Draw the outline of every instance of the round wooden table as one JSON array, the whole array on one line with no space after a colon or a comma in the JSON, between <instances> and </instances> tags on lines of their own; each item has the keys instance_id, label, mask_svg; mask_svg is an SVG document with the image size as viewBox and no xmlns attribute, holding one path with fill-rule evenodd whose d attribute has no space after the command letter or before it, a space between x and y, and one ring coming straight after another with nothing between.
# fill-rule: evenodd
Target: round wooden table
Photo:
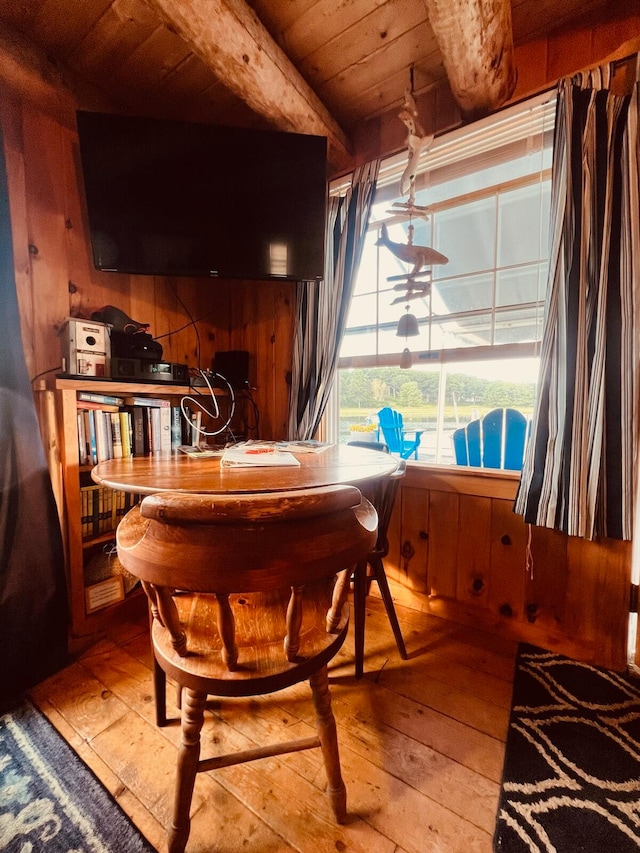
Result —
<instances>
[{"instance_id":1,"label":"round wooden table","mask_svg":"<svg viewBox=\"0 0 640 853\"><path fill-rule=\"evenodd\" d=\"M93 468L92 477L98 483L108 488L145 495L161 491L178 491L216 493L232 493L278 491L349 483L364 489L366 483L390 475L398 467L398 459L386 453L353 446L335 445L321 453L294 453L301 466L287 466L221 467L219 457L195 458L183 453L114 459L102 462Z\"/></svg>"}]
</instances>

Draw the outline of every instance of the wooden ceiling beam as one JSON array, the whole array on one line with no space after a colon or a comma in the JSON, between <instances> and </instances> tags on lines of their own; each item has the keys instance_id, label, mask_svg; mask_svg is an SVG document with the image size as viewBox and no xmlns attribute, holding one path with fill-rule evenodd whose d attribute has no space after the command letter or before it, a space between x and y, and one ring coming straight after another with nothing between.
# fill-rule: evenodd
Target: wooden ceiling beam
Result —
<instances>
[{"instance_id":1,"label":"wooden ceiling beam","mask_svg":"<svg viewBox=\"0 0 640 853\"><path fill-rule=\"evenodd\" d=\"M274 41L251 8L242 0L144 0L156 12L169 29L180 35L193 51L215 74L222 82L255 112L265 118L275 128L286 131L327 136L329 165L334 169L348 165L352 161L350 141L328 110L298 72L292 62Z\"/></svg>"},{"instance_id":2,"label":"wooden ceiling beam","mask_svg":"<svg viewBox=\"0 0 640 853\"><path fill-rule=\"evenodd\" d=\"M112 105L94 86L81 79L63 63L56 64L45 52L22 34L4 22L0 30L0 84L7 93L23 100L39 111L55 119L69 129L76 130L76 111L78 107L106 111L112 110Z\"/></svg>"},{"instance_id":3,"label":"wooden ceiling beam","mask_svg":"<svg viewBox=\"0 0 640 853\"><path fill-rule=\"evenodd\" d=\"M431 25L443 56L443 62L452 91L465 120L474 120L485 116L506 102L512 96L517 80L517 75L514 56L510 0L424 0Z\"/></svg>"},{"instance_id":4,"label":"wooden ceiling beam","mask_svg":"<svg viewBox=\"0 0 640 853\"><path fill-rule=\"evenodd\" d=\"M75 126L76 101L73 93L57 66L46 57L22 35L4 23L0 35L0 81L7 92L16 97L23 99L47 115L52 116L70 128Z\"/></svg>"}]
</instances>

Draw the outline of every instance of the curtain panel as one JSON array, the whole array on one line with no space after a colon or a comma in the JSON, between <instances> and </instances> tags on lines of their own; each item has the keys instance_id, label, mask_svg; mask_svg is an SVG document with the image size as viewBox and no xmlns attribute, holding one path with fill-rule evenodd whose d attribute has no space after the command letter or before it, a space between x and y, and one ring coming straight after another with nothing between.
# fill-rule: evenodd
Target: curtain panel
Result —
<instances>
[{"instance_id":1,"label":"curtain panel","mask_svg":"<svg viewBox=\"0 0 640 853\"><path fill-rule=\"evenodd\" d=\"M294 339L288 439L293 440L311 439L316 433L327 404L335 376L339 354L355 279L359 266L373 200L380 161L375 160L355 170L350 187L344 196L329 198L325 236L325 276L322 282L300 282L297 291L297 319Z\"/></svg>"},{"instance_id":2,"label":"curtain panel","mask_svg":"<svg viewBox=\"0 0 640 853\"><path fill-rule=\"evenodd\" d=\"M0 129L0 314L0 701L17 696L67 663L68 610L62 538L23 351L16 291L8 196L2 134Z\"/></svg>"},{"instance_id":3,"label":"curtain panel","mask_svg":"<svg viewBox=\"0 0 640 853\"><path fill-rule=\"evenodd\" d=\"M558 83L552 174L549 279L538 390L532 428L514 509L529 523L554 528L584 538L608 537L627 540L632 538L638 438L638 301L635 290L640 282L640 241L638 187L638 82L629 96L613 95L609 90L612 68L608 66Z\"/></svg>"}]
</instances>

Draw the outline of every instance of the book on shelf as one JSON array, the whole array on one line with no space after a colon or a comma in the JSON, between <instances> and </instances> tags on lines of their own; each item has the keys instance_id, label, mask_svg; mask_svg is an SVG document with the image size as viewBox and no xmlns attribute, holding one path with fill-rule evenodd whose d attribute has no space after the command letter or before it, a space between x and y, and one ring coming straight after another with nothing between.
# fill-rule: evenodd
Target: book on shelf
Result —
<instances>
[{"instance_id":1,"label":"book on shelf","mask_svg":"<svg viewBox=\"0 0 640 853\"><path fill-rule=\"evenodd\" d=\"M122 444L122 453L123 457L127 458L133 455L132 426L131 412L124 410L120 410L119 414L121 434Z\"/></svg>"},{"instance_id":2,"label":"book on shelf","mask_svg":"<svg viewBox=\"0 0 640 853\"><path fill-rule=\"evenodd\" d=\"M133 425L133 456L144 456L148 451L148 444L146 436L146 427L145 418L146 410L142 407L133 406L131 409L131 417Z\"/></svg>"},{"instance_id":3,"label":"book on shelf","mask_svg":"<svg viewBox=\"0 0 640 853\"><path fill-rule=\"evenodd\" d=\"M132 456L143 456L153 452L169 454L185 441L183 418L179 407L172 407L169 399L136 396L119 398L85 392L80 392L77 399L78 455L80 465L94 465L112 458L126 458ZM94 400L81 400L80 395L123 401L121 406Z\"/></svg>"},{"instance_id":4,"label":"book on shelf","mask_svg":"<svg viewBox=\"0 0 640 853\"><path fill-rule=\"evenodd\" d=\"M111 448L112 458L122 458L123 452L122 435L120 421L119 412L109 413L109 419L111 431Z\"/></svg>"},{"instance_id":5,"label":"book on shelf","mask_svg":"<svg viewBox=\"0 0 640 853\"><path fill-rule=\"evenodd\" d=\"M119 411L119 406L114 404L109 404L77 400L77 410L91 410L106 411L111 413Z\"/></svg>"},{"instance_id":6,"label":"book on shelf","mask_svg":"<svg viewBox=\"0 0 640 853\"><path fill-rule=\"evenodd\" d=\"M81 465L88 465L90 460L89 449L85 428L84 413L78 411L77 416L78 452L80 466Z\"/></svg>"},{"instance_id":7,"label":"book on shelf","mask_svg":"<svg viewBox=\"0 0 640 853\"><path fill-rule=\"evenodd\" d=\"M100 404L109 405L120 406L124 404L124 399L121 397L112 395L108 395L95 392L78 391L77 398L79 401L92 402Z\"/></svg>"},{"instance_id":8,"label":"book on shelf","mask_svg":"<svg viewBox=\"0 0 640 853\"><path fill-rule=\"evenodd\" d=\"M88 493L86 489L81 488L80 491L81 529L82 538L85 539L88 537L90 528L91 518L89 514L89 508Z\"/></svg>"},{"instance_id":9,"label":"book on shelf","mask_svg":"<svg viewBox=\"0 0 640 853\"><path fill-rule=\"evenodd\" d=\"M96 464L110 458L118 458L132 455L132 423L130 413L116 407L104 405L96 407L84 408L85 404L78 403L77 418L79 464L84 465Z\"/></svg>"},{"instance_id":10,"label":"book on shelf","mask_svg":"<svg viewBox=\"0 0 640 853\"><path fill-rule=\"evenodd\" d=\"M83 412L83 416L85 423L85 432L88 437L88 443L89 447L88 454L88 464L97 464L97 449L96 438L95 413L92 409L87 411Z\"/></svg>"},{"instance_id":11,"label":"book on shelf","mask_svg":"<svg viewBox=\"0 0 640 853\"><path fill-rule=\"evenodd\" d=\"M160 427L159 408L147 408L148 433L149 451L151 454L159 452L159 437Z\"/></svg>"},{"instance_id":12,"label":"book on shelf","mask_svg":"<svg viewBox=\"0 0 640 853\"><path fill-rule=\"evenodd\" d=\"M104 522L103 518L104 508L104 497L102 494L103 488L97 485L81 486L81 522L82 536L84 540L99 536L104 527Z\"/></svg>"},{"instance_id":13,"label":"book on shelf","mask_svg":"<svg viewBox=\"0 0 640 853\"><path fill-rule=\"evenodd\" d=\"M259 467L298 466L302 463L290 452L282 450L277 446L277 442L249 441L226 447L219 462L222 467Z\"/></svg>"},{"instance_id":14,"label":"book on shelf","mask_svg":"<svg viewBox=\"0 0 640 853\"><path fill-rule=\"evenodd\" d=\"M149 421L150 425L150 444L151 452L155 454L162 453L162 454L171 453L171 411L170 407L155 407L148 410Z\"/></svg>"},{"instance_id":15,"label":"book on shelf","mask_svg":"<svg viewBox=\"0 0 640 853\"><path fill-rule=\"evenodd\" d=\"M191 418L190 437L192 446L198 446L203 438L202 431L202 413L199 411L195 413L192 413Z\"/></svg>"},{"instance_id":16,"label":"book on shelf","mask_svg":"<svg viewBox=\"0 0 640 853\"><path fill-rule=\"evenodd\" d=\"M176 450L183 445L183 424L184 420L180 406L173 406L171 409L171 449Z\"/></svg>"},{"instance_id":17,"label":"book on shelf","mask_svg":"<svg viewBox=\"0 0 640 853\"><path fill-rule=\"evenodd\" d=\"M112 458L112 441L111 434L110 413L95 411L95 417L96 437L97 461L102 462ZM109 422L106 421L109 417Z\"/></svg>"},{"instance_id":18,"label":"book on shelf","mask_svg":"<svg viewBox=\"0 0 640 853\"><path fill-rule=\"evenodd\" d=\"M152 407L162 408L171 407L170 399L135 396L125 397L123 402L127 405L131 406Z\"/></svg>"},{"instance_id":19,"label":"book on shelf","mask_svg":"<svg viewBox=\"0 0 640 853\"><path fill-rule=\"evenodd\" d=\"M150 453L170 453L172 449L172 407L169 399L133 396L125 398L125 409L129 412L131 420L132 450L132 456L146 455Z\"/></svg>"},{"instance_id":20,"label":"book on shelf","mask_svg":"<svg viewBox=\"0 0 640 853\"><path fill-rule=\"evenodd\" d=\"M170 454L172 450L172 436L171 411L171 407L164 407L159 409L160 415L160 452L164 454Z\"/></svg>"},{"instance_id":21,"label":"book on shelf","mask_svg":"<svg viewBox=\"0 0 640 853\"><path fill-rule=\"evenodd\" d=\"M95 538L115 529L122 518L138 501L137 495L119 490L114 490L95 484L90 484L81 479L80 497L81 527L83 541Z\"/></svg>"}]
</instances>

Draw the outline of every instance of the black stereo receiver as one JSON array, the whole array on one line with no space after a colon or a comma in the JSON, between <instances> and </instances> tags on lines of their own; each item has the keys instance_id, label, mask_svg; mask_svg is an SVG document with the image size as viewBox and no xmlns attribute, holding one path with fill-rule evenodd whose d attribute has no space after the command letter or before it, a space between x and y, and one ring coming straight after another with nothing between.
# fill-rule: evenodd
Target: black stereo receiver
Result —
<instances>
[{"instance_id":1,"label":"black stereo receiver","mask_svg":"<svg viewBox=\"0 0 640 853\"><path fill-rule=\"evenodd\" d=\"M188 365L184 364L165 362L156 362L142 359L122 358L114 358L110 360L111 380L137 381L180 384L189 385Z\"/></svg>"}]
</instances>

